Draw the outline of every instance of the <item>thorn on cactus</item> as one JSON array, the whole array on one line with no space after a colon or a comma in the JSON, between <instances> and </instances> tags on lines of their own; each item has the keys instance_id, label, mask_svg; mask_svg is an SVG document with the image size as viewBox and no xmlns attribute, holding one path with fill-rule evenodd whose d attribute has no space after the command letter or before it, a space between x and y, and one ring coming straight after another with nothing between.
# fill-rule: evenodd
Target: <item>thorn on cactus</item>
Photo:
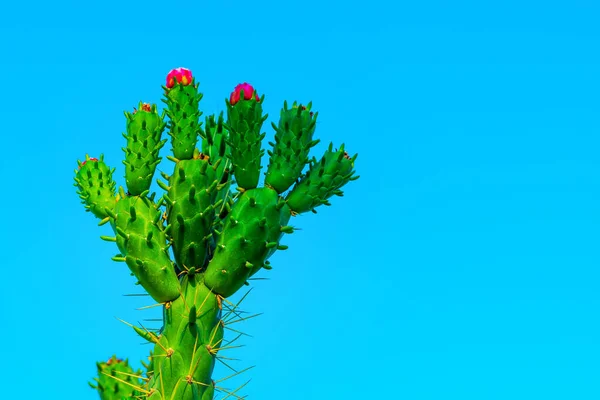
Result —
<instances>
[{"instance_id":1,"label":"thorn on cactus","mask_svg":"<svg viewBox=\"0 0 600 400\"><path fill-rule=\"evenodd\" d=\"M238 84L233 91L230 96L230 102L232 106L239 102L241 98L241 94L243 91L243 99L248 100L252 99L254 94L256 101L260 101L257 93L253 87L249 84L245 82L246 83Z\"/></svg>"},{"instance_id":2,"label":"thorn on cactus","mask_svg":"<svg viewBox=\"0 0 600 400\"><path fill-rule=\"evenodd\" d=\"M191 70L184 68L180 67L172 70L168 74L166 80L167 82L166 87L169 89L173 87L176 83L180 83L184 85L188 85L192 83L193 78Z\"/></svg>"}]
</instances>

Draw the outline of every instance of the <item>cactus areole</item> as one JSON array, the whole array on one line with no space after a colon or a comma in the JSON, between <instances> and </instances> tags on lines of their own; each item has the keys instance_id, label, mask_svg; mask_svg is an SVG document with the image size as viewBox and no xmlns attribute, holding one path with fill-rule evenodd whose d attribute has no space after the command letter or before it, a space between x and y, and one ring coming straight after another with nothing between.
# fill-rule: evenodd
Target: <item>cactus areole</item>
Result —
<instances>
[{"instance_id":1,"label":"cactus areole","mask_svg":"<svg viewBox=\"0 0 600 400\"><path fill-rule=\"evenodd\" d=\"M278 124L272 123L275 134L268 151L269 159L263 186L259 186L264 122L267 118L262 109L264 100L248 82L237 85L226 102L226 113L201 119L199 105L202 95L190 69L178 68L168 72L164 94L165 110L160 114L155 104L141 103L131 112L125 112L124 187L117 187L113 177L115 169L108 166L101 154L97 159L86 156L75 171L75 186L85 209L100 220L100 225L108 224L115 235L100 238L115 244L119 252L112 260L125 264L138 283L163 309L163 326L157 333L142 326L130 325L136 333L153 345L145 373L132 371L127 362L115 357L97 365L99 375L92 387L98 390L101 399L209 400L220 391L225 397L240 398L240 393L217 386L211 375L223 347L224 331L231 318L227 298L238 292L258 271L271 269L269 258L275 251L288 249L282 242L283 235L293 233L290 218L329 204L329 197L342 195L342 187L357 177L353 168L357 155L349 156L342 145L336 151L331 144L320 159L309 158L309 151L320 141L313 139L318 113L312 111L312 105L283 104ZM150 191L157 167L162 160L158 153L169 140L172 154L166 157L173 163L171 175L161 172L162 179L155 180L163 191L160 196Z\"/></svg>"}]
</instances>

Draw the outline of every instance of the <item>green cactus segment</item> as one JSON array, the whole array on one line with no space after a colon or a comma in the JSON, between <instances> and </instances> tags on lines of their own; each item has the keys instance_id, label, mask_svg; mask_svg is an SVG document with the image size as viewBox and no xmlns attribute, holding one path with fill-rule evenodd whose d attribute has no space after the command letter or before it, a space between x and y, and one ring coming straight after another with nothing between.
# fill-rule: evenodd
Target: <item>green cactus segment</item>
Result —
<instances>
[{"instance_id":1,"label":"green cactus segment","mask_svg":"<svg viewBox=\"0 0 600 400\"><path fill-rule=\"evenodd\" d=\"M204 140L202 142L202 153L208 156L210 161L213 165L219 162L218 166L216 170L216 175L219 180L220 188L215 199L216 203L221 200L225 201L229 193L229 190L232 182L232 178L230 174L231 164L230 158L231 154L231 149L227 143L228 139L228 133L224 126L223 115L222 112L216 120L213 114L206 118L205 129L200 133Z\"/></svg>"},{"instance_id":2,"label":"green cactus segment","mask_svg":"<svg viewBox=\"0 0 600 400\"><path fill-rule=\"evenodd\" d=\"M129 365L128 360L122 360L113 355L107 362L97 362L98 377L93 379L96 383L89 383L90 386L98 391L101 400L120 400L124 399L129 400L141 395L141 391L135 390L143 388L143 384L141 380L142 374L142 370L134 371Z\"/></svg>"},{"instance_id":3,"label":"green cactus segment","mask_svg":"<svg viewBox=\"0 0 600 400\"><path fill-rule=\"evenodd\" d=\"M264 95L259 102L254 99L248 100L242 99L233 105L227 100L227 125L229 132L229 143L231 147L231 156L233 167L233 173L238 187L248 190L257 187L259 180L261 165L261 159L265 152L261 148L261 143L265 136L261 131L262 125L268 116L262 114L262 103L264 100Z\"/></svg>"},{"instance_id":4,"label":"green cactus segment","mask_svg":"<svg viewBox=\"0 0 600 400\"><path fill-rule=\"evenodd\" d=\"M209 395L212 384L211 378L215 364L217 352L222 345L223 333L223 323L221 319L222 299L206 287L203 283L203 276L192 269L182 279L181 285L183 290L182 296L164 308L164 314L165 328L153 351L154 372L149 383L149 388L161 394L156 398L193 400L200 399L213 399Z\"/></svg>"},{"instance_id":5,"label":"green cactus segment","mask_svg":"<svg viewBox=\"0 0 600 400\"><path fill-rule=\"evenodd\" d=\"M232 208L226 219L222 233L218 241L213 257L208 265L205 277L205 284L216 293L227 298L241 288L249 277L263 266L267 258L278 248L280 239L283 233L288 231L287 223L291 215L290 210L280 196L273 189L267 187L253 189L243 192Z\"/></svg>"},{"instance_id":6,"label":"green cactus segment","mask_svg":"<svg viewBox=\"0 0 600 400\"><path fill-rule=\"evenodd\" d=\"M192 158L197 144L201 123L199 119L202 113L199 109L199 103L203 96L198 90L198 86L193 79L191 84L176 83L172 88L165 88L165 99L163 99L167 106L166 113L170 120L168 124L169 132L174 157L179 160L186 160Z\"/></svg>"},{"instance_id":7,"label":"green cactus segment","mask_svg":"<svg viewBox=\"0 0 600 400\"><path fill-rule=\"evenodd\" d=\"M320 140L312 140L315 129L317 115L311 112L311 103L306 107L294 103L292 108L288 109L286 101L280 115L279 125L271 124L276 131L274 143L270 143L273 147L273 151L268 151L270 161L266 175L265 184L273 188L279 193L283 193L300 177L305 165L309 162L308 155L310 151Z\"/></svg>"},{"instance_id":8,"label":"green cactus segment","mask_svg":"<svg viewBox=\"0 0 600 400\"><path fill-rule=\"evenodd\" d=\"M211 236L211 230L215 215L214 209L219 205L214 203L218 184L216 172L218 165L211 165L206 158L195 158L190 160L181 160L177 162L174 173L169 180L168 194L166 198L168 203L167 209L168 223L171 227L169 232L173 242L173 249L176 263L181 271L193 267L200 270L204 265Z\"/></svg>"},{"instance_id":9,"label":"green cactus segment","mask_svg":"<svg viewBox=\"0 0 600 400\"><path fill-rule=\"evenodd\" d=\"M233 196L230 190L233 183L233 176L231 173L231 149L228 143L228 133L224 126L223 119L223 113L221 113L217 119L212 115L206 118L205 129L201 134L203 138L202 147L202 153L208 155L212 164L219 162L216 170L216 174L219 184L214 202L221 205L215 211L217 217L213 225L213 235L210 242L210 253L214 252L215 246L223 226L223 220L226 216Z\"/></svg>"},{"instance_id":10,"label":"green cactus segment","mask_svg":"<svg viewBox=\"0 0 600 400\"><path fill-rule=\"evenodd\" d=\"M147 197L127 196L122 194L117 202L114 213L111 217L111 224L116 234L117 245L129 268L142 286L154 300L160 303L173 300L179 296L179 283L171 260L169 256L166 235L161 223L161 212Z\"/></svg>"},{"instance_id":11,"label":"green cactus segment","mask_svg":"<svg viewBox=\"0 0 600 400\"><path fill-rule=\"evenodd\" d=\"M127 120L126 125L127 133L123 135L127 141L127 146L123 148L127 158L122 162L126 166L125 171L125 177L128 190L132 195L139 195L150 188L155 171L157 166L160 162L159 151L163 147L167 140L161 140L162 133L166 125L162 118L157 111L156 105L143 104L140 102L139 109L132 113L126 112L125 115Z\"/></svg>"},{"instance_id":12,"label":"green cactus segment","mask_svg":"<svg viewBox=\"0 0 600 400\"><path fill-rule=\"evenodd\" d=\"M331 143L329 147L319 162L313 158L309 170L295 186L286 198L287 204L293 212L299 214L307 211L312 210L322 204L329 205L331 204L327 201L332 195L343 196L343 192L339 189L349 181L358 179L358 176L353 176L354 170L354 162L357 157L357 153L351 158L344 150L344 144L338 151L333 151Z\"/></svg>"},{"instance_id":13,"label":"green cactus segment","mask_svg":"<svg viewBox=\"0 0 600 400\"><path fill-rule=\"evenodd\" d=\"M108 217L105 207L112 211L116 203L115 192L116 184L112 178L115 168L111 169L103 162L103 154L99 159L91 158L87 154L84 162L78 161L79 169L74 172L76 173L74 186L78 188L77 193L85 206L86 212L92 212L97 218L104 219Z\"/></svg>"}]
</instances>

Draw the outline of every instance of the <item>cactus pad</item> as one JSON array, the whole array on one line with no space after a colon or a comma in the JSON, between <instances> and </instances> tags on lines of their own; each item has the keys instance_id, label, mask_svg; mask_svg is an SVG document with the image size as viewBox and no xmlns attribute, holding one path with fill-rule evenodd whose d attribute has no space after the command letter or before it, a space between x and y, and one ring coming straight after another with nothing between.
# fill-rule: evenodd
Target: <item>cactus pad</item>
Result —
<instances>
[{"instance_id":1,"label":"cactus pad","mask_svg":"<svg viewBox=\"0 0 600 400\"><path fill-rule=\"evenodd\" d=\"M158 113L155 105L139 103L139 108L132 113L125 112L127 120L126 128L127 132L124 136L127 141L127 146L122 149L127 154L123 163L126 167L125 172L125 177L128 190L131 195L139 195L150 188L157 164L158 165L162 159L158 156L159 150L163 147L167 140L161 140L161 136L166 124Z\"/></svg>"},{"instance_id":2,"label":"cactus pad","mask_svg":"<svg viewBox=\"0 0 600 400\"><path fill-rule=\"evenodd\" d=\"M78 189L77 193L80 197L85 205L86 211L92 212L97 218L103 219L109 217L104 208L112 209L116 203L115 194L116 183L113 181L112 176L114 169L109 169L103 161L103 157L101 154L100 159L90 157L86 155L86 160L82 162L78 161L79 169L76 170L75 185Z\"/></svg>"},{"instance_id":3,"label":"cactus pad","mask_svg":"<svg viewBox=\"0 0 600 400\"><path fill-rule=\"evenodd\" d=\"M273 147L273 151L268 151L270 158L270 163L266 174L265 185L272 187L279 193L286 191L300 176L304 167L309 161L307 157L311 148L317 144L320 140L312 140L315 129L317 115L310 111L311 103L307 107L294 103L292 108L288 110L287 101L281 111L279 125L272 124L275 131L275 143L270 143Z\"/></svg>"},{"instance_id":4,"label":"cactus pad","mask_svg":"<svg viewBox=\"0 0 600 400\"><path fill-rule=\"evenodd\" d=\"M292 211L299 214L307 211L312 210L322 204L327 205L331 204L327 201L332 195L342 196L343 192L339 189L349 181L358 179L358 176L353 176L354 170L354 162L357 156L351 157L344 151L344 144L338 151L333 151L331 143L329 147L319 162L313 158L309 171L294 187L286 198L287 203Z\"/></svg>"}]
</instances>

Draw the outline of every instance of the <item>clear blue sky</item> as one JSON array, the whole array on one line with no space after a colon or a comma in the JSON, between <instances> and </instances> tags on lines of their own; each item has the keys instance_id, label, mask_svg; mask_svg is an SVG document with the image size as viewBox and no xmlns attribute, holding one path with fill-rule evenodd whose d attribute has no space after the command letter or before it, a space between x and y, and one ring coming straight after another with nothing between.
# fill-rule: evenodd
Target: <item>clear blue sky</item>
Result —
<instances>
[{"instance_id":1,"label":"clear blue sky","mask_svg":"<svg viewBox=\"0 0 600 400\"><path fill-rule=\"evenodd\" d=\"M596 1L469 2L465 1L292 1L134 2L110 1L94 2L34 1L4 5L0 21L0 71L5 92L0 96L4 225L1 231L2 265L2 399L97 399L86 383L95 375L95 360L127 356L137 367L150 348L115 317L134 322L158 316L158 310L135 311L149 301L121 295L138 292L125 266L111 261L117 247L98 238L111 230L83 211L71 182L77 159L104 153L122 185L124 112L142 101L160 103L165 74L179 65L192 69L205 95L202 106L206 115L224 109L224 99L238 82L249 81L266 97L265 108L274 121L284 100L312 101L319 114L317 157L331 140L359 154L356 167L362 178L347 187L345 197L332 199L333 206L295 221L302 230L284 239L290 250L273 256L274 271L262 273L246 303L246 310L265 314L245 324L246 346L227 355L241 359L237 367L257 366L243 376L252 380L242 393L253 399L403 399L412 400L597 399L600 395L600 282L598 244L600 236L600 31ZM216 379L230 373L219 366ZM246 380L241 378L225 386L234 387Z\"/></svg>"}]
</instances>

